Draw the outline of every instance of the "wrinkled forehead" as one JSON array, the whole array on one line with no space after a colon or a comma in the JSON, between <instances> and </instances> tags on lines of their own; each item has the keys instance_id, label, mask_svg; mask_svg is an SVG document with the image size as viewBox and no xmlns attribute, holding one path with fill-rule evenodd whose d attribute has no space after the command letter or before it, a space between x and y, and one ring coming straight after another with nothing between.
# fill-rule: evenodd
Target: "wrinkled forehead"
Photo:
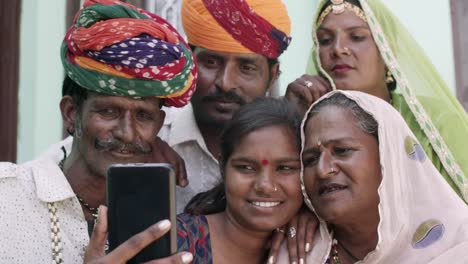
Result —
<instances>
[{"instance_id":1,"label":"wrinkled forehead","mask_svg":"<svg viewBox=\"0 0 468 264\"><path fill-rule=\"evenodd\" d=\"M363 133L359 127L356 119L350 110L342 106L332 105L327 105L322 107L316 112L312 111L309 115L304 127L304 138L306 147L316 144L318 141L325 142L356 137L361 133Z\"/></svg>"},{"instance_id":2,"label":"wrinkled forehead","mask_svg":"<svg viewBox=\"0 0 468 264\"><path fill-rule=\"evenodd\" d=\"M145 108L151 110L157 110L161 109L163 99L154 97L135 98L131 97L121 96L117 96L109 95L98 93L92 92L94 93L90 93L88 99L86 100L88 104L96 106L99 105L111 106L112 105L117 106L137 108Z\"/></svg>"}]
</instances>

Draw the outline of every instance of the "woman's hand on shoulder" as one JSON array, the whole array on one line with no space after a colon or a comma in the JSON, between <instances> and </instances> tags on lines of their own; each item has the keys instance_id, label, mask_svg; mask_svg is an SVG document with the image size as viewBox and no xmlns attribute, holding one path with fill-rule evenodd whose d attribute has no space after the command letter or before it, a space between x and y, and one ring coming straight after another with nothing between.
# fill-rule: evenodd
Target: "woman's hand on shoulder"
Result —
<instances>
[{"instance_id":1,"label":"woman's hand on shoulder","mask_svg":"<svg viewBox=\"0 0 468 264\"><path fill-rule=\"evenodd\" d=\"M278 228L272 238L268 264L274 264L278 258L279 250L285 237L287 240L287 248L288 250L290 263L306 263L306 254L310 252L313 241L314 235L319 225L319 222L316 216L307 208L303 207L290 221L285 227Z\"/></svg>"},{"instance_id":2,"label":"woman's hand on shoulder","mask_svg":"<svg viewBox=\"0 0 468 264\"><path fill-rule=\"evenodd\" d=\"M304 74L288 85L285 96L288 101L298 110L300 114L304 115L310 105L320 98L322 96L332 90L332 88L330 84L327 80L320 76L315 76Z\"/></svg>"},{"instance_id":3,"label":"woman's hand on shoulder","mask_svg":"<svg viewBox=\"0 0 468 264\"><path fill-rule=\"evenodd\" d=\"M86 250L83 263L86 264L123 264L132 258L147 246L161 237L170 230L170 224L167 220L163 220L151 226L145 230L129 239L107 255L105 253L105 245L107 237L107 207L103 206L100 206L98 219L94 229L88 246ZM152 264L180 264L191 263L193 257L191 253L185 252L181 252L166 258L150 261L145 263Z\"/></svg>"}]
</instances>

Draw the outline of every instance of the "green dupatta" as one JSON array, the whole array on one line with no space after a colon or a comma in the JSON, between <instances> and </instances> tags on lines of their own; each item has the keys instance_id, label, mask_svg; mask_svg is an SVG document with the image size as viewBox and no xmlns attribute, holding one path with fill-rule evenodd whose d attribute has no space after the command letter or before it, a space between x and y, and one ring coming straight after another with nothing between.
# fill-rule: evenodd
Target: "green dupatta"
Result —
<instances>
[{"instance_id":1,"label":"green dupatta","mask_svg":"<svg viewBox=\"0 0 468 264\"><path fill-rule=\"evenodd\" d=\"M446 84L422 49L406 29L384 4L377 0L359 0L365 14L374 39L382 57L397 83L397 89L393 94L393 105L404 117L406 122L417 136L419 141L428 141L425 151L453 189L468 203L468 119L467 114L455 97L451 93ZM329 80L334 90L336 89L332 79L321 67L318 50L319 45L316 33L319 12L328 0L324 0L320 4L314 17L313 38L315 46L312 50L307 69L308 74L317 75L319 72Z\"/></svg>"}]
</instances>

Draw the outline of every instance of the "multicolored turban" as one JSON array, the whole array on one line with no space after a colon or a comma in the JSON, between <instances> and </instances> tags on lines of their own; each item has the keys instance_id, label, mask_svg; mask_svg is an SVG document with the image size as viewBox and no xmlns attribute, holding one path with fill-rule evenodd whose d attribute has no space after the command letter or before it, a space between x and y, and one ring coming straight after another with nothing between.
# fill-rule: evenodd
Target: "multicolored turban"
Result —
<instances>
[{"instance_id":1,"label":"multicolored turban","mask_svg":"<svg viewBox=\"0 0 468 264\"><path fill-rule=\"evenodd\" d=\"M193 55L188 45L175 29L164 19L154 14L119 1L103 0L87 0L75 18L74 25L68 30L61 48L62 63L68 76L79 85L87 89L100 93L138 98L145 97L152 97L163 98L166 106L182 107L188 103L195 90L197 70Z\"/></svg>"},{"instance_id":2,"label":"multicolored turban","mask_svg":"<svg viewBox=\"0 0 468 264\"><path fill-rule=\"evenodd\" d=\"M282 52L286 50L291 40L290 33L290 20L285 5L280 0L184 0L182 4L182 22L190 44L211 50L223 52L246 53L256 53L261 54L269 58L276 58L280 56Z\"/></svg>"}]
</instances>

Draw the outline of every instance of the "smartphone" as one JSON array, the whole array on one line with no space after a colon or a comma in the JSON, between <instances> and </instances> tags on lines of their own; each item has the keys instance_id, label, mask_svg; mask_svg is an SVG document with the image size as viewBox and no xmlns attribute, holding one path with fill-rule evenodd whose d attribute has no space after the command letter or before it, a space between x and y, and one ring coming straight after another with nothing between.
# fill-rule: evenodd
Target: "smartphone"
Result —
<instances>
[{"instance_id":1,"label":"smartphone","mask_svg":"<svg viewBox=\"0 0 468 264\"><path fill-rule=\"evenodd\" d=\"M176 227L175 176L173 168L169 164L161 163L133 163L129 164L115 164L110 166L107 171L107 194L108 216L108 234L109 250L112 251L131 237L159 221L165 219L171 220L171 230L162 237L148 246L127 263L140 263L149 261L154 259L166 257L175 253L177 249L176 242Z\"/></svg>"}]
</instances>

